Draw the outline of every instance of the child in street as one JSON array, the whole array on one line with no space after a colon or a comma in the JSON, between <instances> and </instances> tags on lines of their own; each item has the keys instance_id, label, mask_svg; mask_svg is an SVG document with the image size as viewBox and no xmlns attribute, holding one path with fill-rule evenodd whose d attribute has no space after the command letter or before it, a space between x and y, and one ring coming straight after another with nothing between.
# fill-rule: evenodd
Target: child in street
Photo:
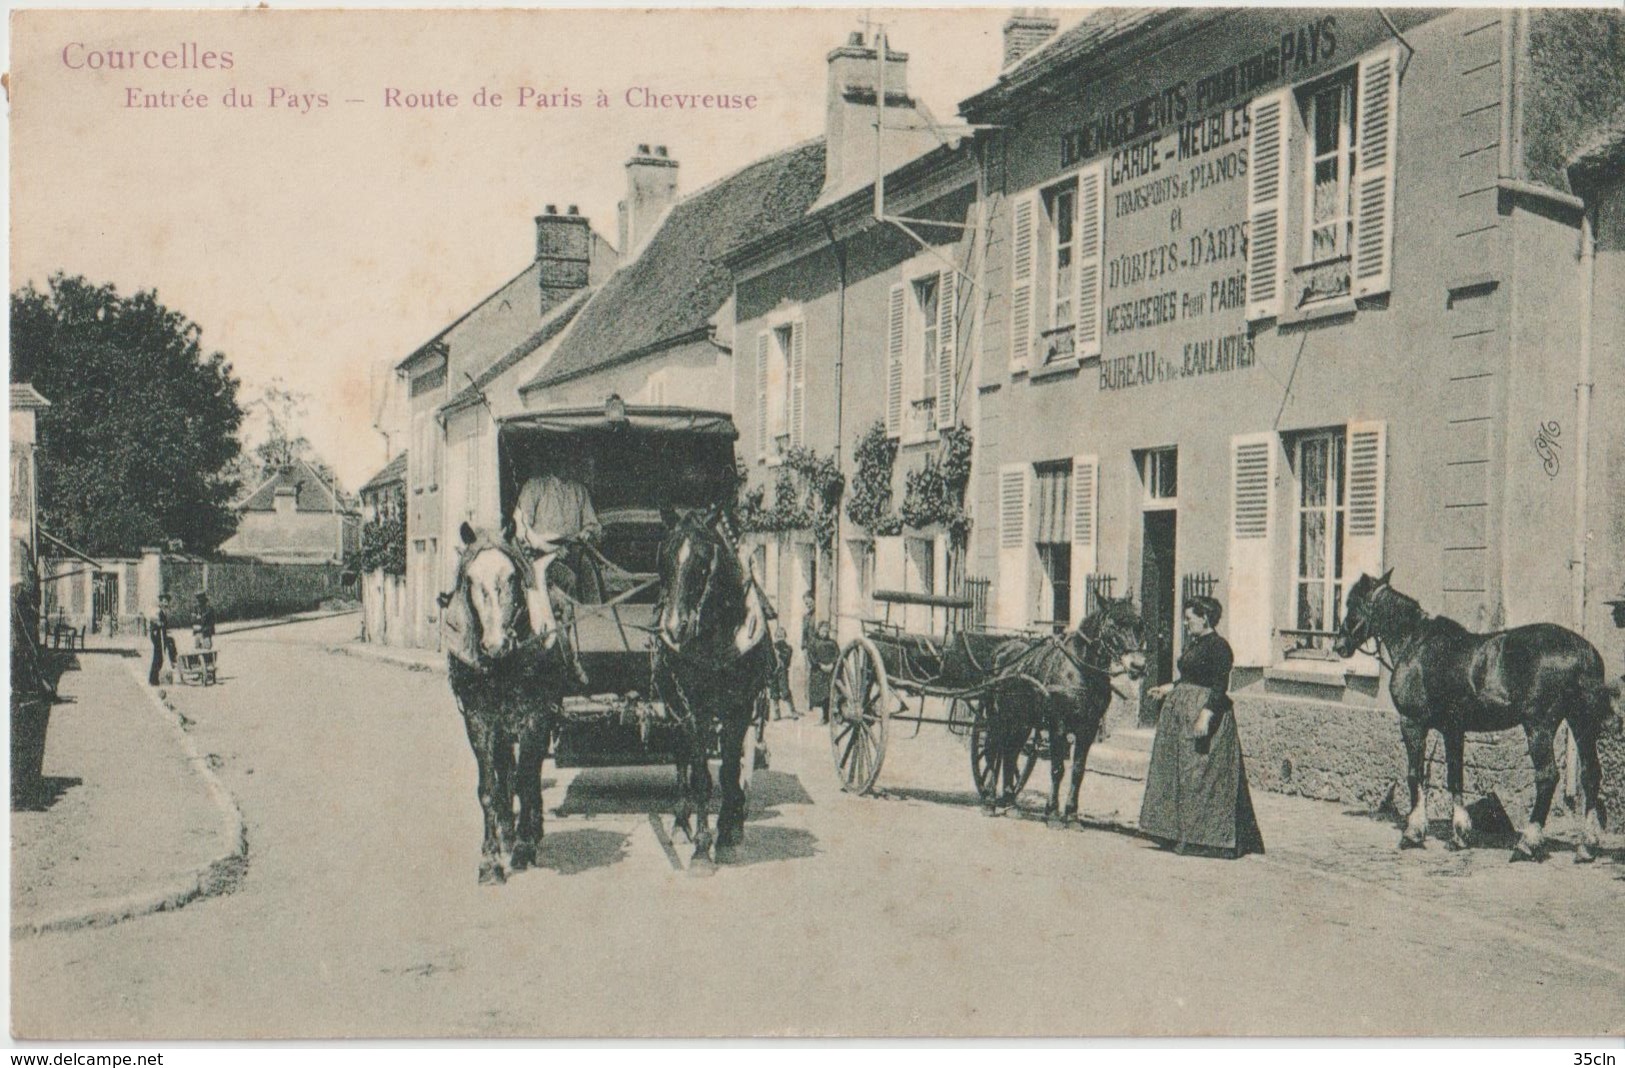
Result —
<instances>
[{"instance_id":1,"label":"child in street","mask_svg":"<svg viewBox=\"0 0 1625 1068\"><path fill-rule=\"evenodd\" d=\"M793 652L787 640L787 634L782 626L776 629L774 644L777 663L772 685L774 705L773 720L783 719L781 711L784 705L789 705L791 720L800 719L800 712L796 709L789 681L789 669Z\"/></svg>"}]
</instances>

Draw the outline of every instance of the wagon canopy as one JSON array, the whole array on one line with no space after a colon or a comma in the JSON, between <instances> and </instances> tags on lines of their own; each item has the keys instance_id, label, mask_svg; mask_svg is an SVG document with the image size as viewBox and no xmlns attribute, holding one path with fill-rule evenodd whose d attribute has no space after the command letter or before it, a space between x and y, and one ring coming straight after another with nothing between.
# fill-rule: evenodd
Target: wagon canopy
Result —
<instances>
[{"instance_id":1,"label":"wagon canopy","mask_svg":"<svg viewBox=\"0 0 1625 1068\"><path fill-rule=\"evenodd\" d=\"M629 406L614 401L602 407L563 409L526 413L498 421L502 515L508 516L526 479L543 472L570 473L591 470L590 485L594 506L605 519L618 512L657 511L662 508L686 509L731 501L735 492L734 443L739 434L728 414L709 410L663 406Z\"/></svg>"}]
</instances>

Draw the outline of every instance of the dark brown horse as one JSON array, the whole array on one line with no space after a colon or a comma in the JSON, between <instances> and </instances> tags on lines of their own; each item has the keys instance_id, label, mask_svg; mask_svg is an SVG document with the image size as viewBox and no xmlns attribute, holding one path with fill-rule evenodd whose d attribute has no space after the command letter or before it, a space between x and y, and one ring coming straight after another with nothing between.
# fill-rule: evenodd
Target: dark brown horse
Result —
<instances>
[{"instance_id":1,"label":"dark brown horse","mask_svg":"<svg viewBox=\"0 0 1625 1068\"><path fill-rule=\"evenodd\" d=\"M654 687L678 725L677 773L679 792L675 823L695 845L692 870L709 870L713 843L721 857L743 840L746 799L741 781L743 749L758 697L770 680L775 665L763 602L743 567L725 518L717 509L694 512L677 521L659 552L660 594L654 651ZM712 784L706 758L713 738L721 742L719 775L722 799L714 838L708 824ZM697 829L689 823L697 815Z\"/></svg>"},{"instance_id":2,"label":"dark brown horse","mask_svg":"<svg viewBox=\"0 0 1625 1068\"><path fill-rule=\"evenodd\" d=\"M1107 598L1072 631L1034 642L1016 639L999 647L993 671L999 682L991 697L990 744L1002 747L1003 783L993 785L998 796L990 808L1009 807L1015 803L1017 758L1033 729L1048 731L1052 784L1044 818L1062 827L1078 818L1080 788L1090 750L1114 692L1133 700L1145 668L1144 626L1130 596L1120 599ZM1069 735L1072 749L1072 770L1069 795L1063 813L1060 792L1066 768Z\"/></svg>"},{"instance_id":3,"label":"dark brown horse","mask_svg":"<svg viewBox=\"0 0 1625 1068\"><path fill-rule=\"evenodd\" d=\"M1428 616L1416 601L1390 586L1391 571L1379 579L1362 574L1349 593L1346 613L1333 647L1345 659L1370 641L1391 672L1390 691L1399 714L1407 758L1411 808L1400 848L1421 847L1426 833L1425 750L1428 731L1438 729L1445 742L1448 782L1453 804L1451 848L1466 848L1471 825L1463 800L1464 734L1523 727L1533 765L1536 794L1529 821L1510 859L1515 861L1544 858L1544 827L1558 779L1553 742L1558 725L1566 720L1580 756L1578 814L1582 831L1575 861L1591 862L1606 815L1601 810L1598 738L1611 716L1602 659L1596 649L1580 635L1553 624L1532 624L1490 634L1473 634L1449 618Z\"/></svg>"},{"instance_id":4,"label":"dark brown horse","mask_svg":"<svg viewBox=\"0 0 1625 1068\"><path fill-rule=\"evenodd\" d=\"M546 755L551 727L571 675L550 601L533 576L545 573L545 562L537 569L521 551L488 535L478 535L465 523L460 530L464 545L455 588L441 598L450 642L447 672L478 767L478 795L485 823L479 874L480 883L504 883L503 854L516 873L535 864L543 833L541 766ZM516 795L520 806L516 828L514 806Z\"/></svg>"}]
</instances>

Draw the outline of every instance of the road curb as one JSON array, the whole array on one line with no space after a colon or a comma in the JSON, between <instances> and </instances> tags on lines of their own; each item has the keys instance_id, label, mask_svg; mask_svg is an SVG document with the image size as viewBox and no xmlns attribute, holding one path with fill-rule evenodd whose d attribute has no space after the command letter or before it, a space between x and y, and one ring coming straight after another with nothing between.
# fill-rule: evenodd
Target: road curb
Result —
<instances>
[{"instance_id":1,"label":"road curb","mask_svg":"<svg viewBox=\"0 0 1625 1068\"><path fill-rule=\"evenodd\" d=\"M444 662L428 663L389 654L353 644L337 644L324 647L329 654L346 656L394 666L411 671L435 674L445 674L447 669Z\"/></svg>"},{"instance_id":2,"label":"road curb","mask_svg":"<svg viewBox=\"0 0 1625 1068\"><path fill-rule=\"evenodd\" d=\"M46 933L108 926L144 915L177 910L194 901L231 892L239 885L249 865L246 823L238 804L215 774L184 729L184 716L162 695L165 691L152 692L139 665L132 660L126 666L147 696L153 713L173 732L194 774L201 780L220 817L222 835L229 847L206 865L161 886L93 905L11 925L10 933L13 940Z\"/></svg>"}]
</instances>

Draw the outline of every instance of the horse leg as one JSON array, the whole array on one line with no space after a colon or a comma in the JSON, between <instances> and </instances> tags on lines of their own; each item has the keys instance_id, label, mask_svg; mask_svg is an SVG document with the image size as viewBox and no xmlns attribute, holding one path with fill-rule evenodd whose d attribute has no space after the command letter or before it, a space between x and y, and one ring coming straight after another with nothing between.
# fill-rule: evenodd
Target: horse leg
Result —
<instances>
[{"instance_id":1,"label":"horse leg","mask_svg":"<svg viewBox=\"0 0 1625 1068\"><path fill-rule=\"evenodd\" d=\"M1406 827L1399 845L1401 849L1424 847L1427 824L1425 791L1427 722L1401 717L1401 731L1407 754L1407 779L1411 806L1406 823Z\"/></svg>"},{"instance_id":2,"label":"horse leg","mask_svg":"<svg viewBox=\"0 0 1625 1068\"><path fill-rule=\"evenodd\" d=\"M675 762L677 797L674 809L673 838L679 830L691 844L694 838L691 820L692 808L689 779L690 775L690 763L687 752L687 731L680 732Z\"/></svg>"},{"instance_id":3,"label":"horse leg","mask_svg":"<svg viewBox=\"0 0 1625 1068\"><path fill-rule=\"evenodd\" d=\"M1529 752L1534 765L1536 794L1530 818L1510 858L1512 862L1544 859L1546 851L1544 841L1544 827L1558 782L1558 774L1554 751L1555 723L1549 722L1538 725L1525 724Z\"/></svg>"},{"instance_id":4,"label":"horse leg","mask_svg":"<svg viewBox=\"0 0 1625 1068\"><path fill-rule=\"evenodd\" d=\"M709 873L715 870L711 852L715 840L710 824L709 807L712 790L712 782L707 763L706 746L697 731L690 732L689 743L690 769L689 782L697 819L697 830L693 838L695 848L691 860L690 871L699 874Z\"/></svg>"},{"instance_id":5,"label":"horse leg","mask_svg":"<svg viewBox=\"0 0 1625 1068\"><path fill-rule=\"evenodd\" d=\"M745 819L746 797L741 781L743 752L746 735L749 729L748 706L736 728L732 722L724 727L719 775L722 801L717 823L717 847L719 860L725 849L730 851L742 842Z\"/></svg>"},{"instance_id":6,"label":"horse leg","mask_svg":"<svg viewBox=\"0 0 1625 1068\"><path fill-rule=\"evenodd\" d=\"M1575 855L1575 863L1591 863L1600 844L1601 822L1600 805L1601 771L1597 749L1597 731L1594 727L1583 733L1574 731L1580 765L1577 815L1580 825L1580 836Z\"/></svg>"},{"instance_id":7,"label":"horse leg","mask_svg":"<svg viewBox=\"0 0 1625 1068\"><path fill-rule=\"evenodd\" d=\"M1468 836L1471 830L1471 821L1464 803L1464 747L1465 733L1462 729L1453 728L1443 732L1446 747L1448 788L1452 798L1452 816L1451 835L1448 845L1453 851L1469 848Z\"/></svg>"},{"instance_id":8,"label":"horse leg","mask_svg":"<svg viewBox=\"0 0 1625 1068\"><path fill-rule=\"evenodd\" d=\"M494 757L491 739L493 730L476 716L465 716L465 726L477 763L477 797L481 807L484 827L478 878L480 884L497 884L505 881L505 873L502 863L493 769Z\"/></svg>"},{"instance_id":9,"label":"horse leg","mask_svg":"<svg viewBox=\"0 0 1625 1068\"><path fill-rule=\"evenodd\" d=\"M519 807L518 830L510 861L512 870L521 871L535 864L543 829L544 818L541 785L541 766L544 758L547 735L545 717L536 714L525 723L519 734L517 760L515 771Z\"/></svg>"},{"instance_id":10,"label":"horse leg","mask_svg":"<svg viewBox=\"0 0 1625 1068\"><path fill-rule=\"evenodd\" d=\"M1066 724L1057 702L1052 700L1048 718L1050 761L1052 786L1045 810L1045 820L1053 827L1064 826L1060 820L1062 786L1066 772L1067 746Z\"/></svg>"},{"instance_id":11,"label":"horse leg","mask_svg":"<svg viewBox=\"0 0 1625 1068\"><path fill-rule=\"evenodd\" d=\"M493 730L493 788L492 792L500 849L503 854L510 854L514 846L515 836L515 778L514 774L516 734L512 728L505 725Z\"/></svg>"},{"instance_id":12,"label":"horse leg","mask_svg":"<svg viewBox=\"0 0 1625 1068\"><path fill-rule=\"evenodd\" d=\"M1079 800L1081 785L1085 772L1088 754L1093 742L1095 730L1079 730L1073 748L1070 787L1067 804L1064 813L1064 822L1069 824L1077 820L1079 815Z\"/></svg>"}]
</instances>

